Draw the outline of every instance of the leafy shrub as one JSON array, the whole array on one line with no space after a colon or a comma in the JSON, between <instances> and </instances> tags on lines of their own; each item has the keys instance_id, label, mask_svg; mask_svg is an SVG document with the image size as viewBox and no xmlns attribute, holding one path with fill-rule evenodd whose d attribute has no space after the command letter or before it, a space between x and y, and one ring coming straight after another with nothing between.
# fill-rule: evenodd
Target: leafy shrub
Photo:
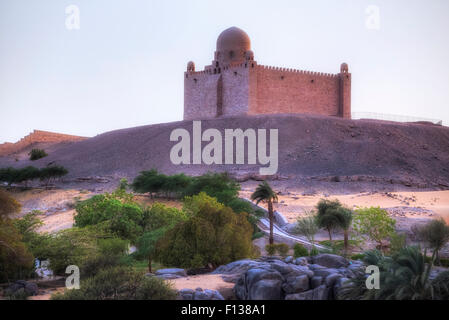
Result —
<instances>
[{"instance_id":1,"label":"leafy shrub","mask_svg":"<svg viewBox=\"0 0 449 320\"><path fill-rule=\"evenodd\" d=\"M150 207L146 208L143 212L143 222L146 231L149 231L167 227L171 227L182 221L184 221L187 219L187 215L182 211L176 208L170 207L160 203L155 203Z\"/></svg>"},{"instance_id":2,"label":"leafy shrub","mask_svg":"<svg viewBox=\"0 0 449 320\"><path fill-rule=\"evenodd\" d=\"M309 255L308 250L301 244L297 243L293 246L294 256L296 258L307 256Z\"/></svg>"},{"instance_id":3,"label":"leafy shrub","mask_svg":"<svg viewBox=\"0 0 449 320\"><path fill-rule=\"evenodd\" d=\"M45 157L49 155L44 151L46 150L40 149L33 149L27 154L31 157L29 159L32 161L34 161Z\"/></svg>"},{"instance_id":4,"label":"leafy shrub","mask_svg":"<svg viewBox=\"0 0 449 320\"><path fill-rule=\"evenodd\" d=\"M267 253L269 256L273 256L276 252L276 245L274 244L267 244L265 247L265 249Z\"/></svg>"},{"instance_id":5,"label":"leafy shrub","mask_svg":"<svg viewBox=\"0 0 449 320\"><path fill-rule=\"evenodd\" d=\"M307 214L306 215L302 217L298 217L296 225L294 231L294 233L299 234L305 236L308 240L310 242L313 244L315 240L315 236L318 231L319 231L319 227L317 223L317 218L315 213L313 212L307 212Z\"/></svg>"},{"instance_id":6,"label":"leafy shrub","mask_svg":"<svg viewBox=\"0 0 449 320\"><path fill-rule=\"evenodd\" d=\"M186 189L190 184L193 179L183 174L179 174L168 176L160 173L155 169L148 171L143 171L133 180L132 187L135 192L144 193L157 194L163 192L167 196L173 194L179 196L185 192Z\"/></svg>"},{"instance_id":7,"label":"leafy shrub","mask_svg":"<svg viewBox=\"0 0 449 320\"><path fill-rule=\"evenodd\" d=\"M406 234L393 233L390 237L390 253L393 254L397 253L398 252L403 248L406 246Z\"/></svg>"},{"instance_id":8,"label":"leafy shrub","mask_svg":"<svg viewBox=\"0 0 449 320\"><path fill-rule=\"evenodd\" d=\"M10 167L0 169L0 181L7 182L9 186L15 183L27 183L32 180L39 179L47 185L53 180L62 177L68 173L67 169L61 166L51 166L40 169L30 166L18 169Z\"/></svg>"},{"instance_id":9,"label":"leafy shrub","mask_svg":"<svg viewBox=\"0 0 449 320\"><path fill-rule=\"evenodd\" d=\"M364 260L365 256L365 254L361 253L357 254L355 254L350 257L351 260Z\"/></svg>"},{"instance_id":10,"label":"leafy shrub","mask_svg":"<svg viewBox=\"0 0 449 320\"><path fill-rule=\"evenodd\" d=\"M167 232L157 244L157 255L161 263L168 266L186 267L184 268L203 266L210 263L216 266L240 259L250 257L252 252L252 243L251 238L252 232L252 228L248 221L245 213L237 214L233 212L230 208L226 207L213 198L204 193L190 197L186 197L184 201L184 210L188 216L187 220L179 223L172 229Z\"/></svg>"},{"instance_id":11,"label":"leafy shrub","mask_svg":"<svg viewBox=\"0 0 449 320\"><path fill-rule=\"evenodd\" d=\"M252 238L252 240L255 240L261 238L265 235L262 231L258 231L258 232L253 233Z\"/></svg>"},{"instance_id":12,"label":"leafy shrub","mask_svg":"<svg viewBox=\"0 0 449 320\"><path fill-rule=\"evenodd\" d=\"M21 208L21 204L18 202L11 196L6 192L0 189L0 217L5 217L13 213L19 212Z\"/></svg>"},{"instance_id":13,"label":"leafy shrub","mask_svg":"<svg viewBox=\"0 0 449 320\"><path fill-rule=\"evenodd\" d=\"M354 231L362 237L370 239L374 241L378 244L378 248L383 249L383 241L393 235L395 231L395 226L396 222L393 218L389 217L388 212L384 210L379 207L371 207L369 208L363 208L357 209L354 218L354 223L353 227Z\"/></svg>"},{"instance_id":14,"label":"leafy shrub","mask_svg":"<svg viewBox=\"0 0 449 320\"><path fill-rule=\"evenodd\" d=\"M344 299L357 300L361 299L366 300L439 300L443 298L445 293L443 285L447 284L447 275L442 275L438 282L430 279L430 272L433 265L434 256L431 263L426 263L425 254L422 253L419 247L406 247L401 249L395 254L391 256L385 256L380 250L371 250L364 253L363 262L367 265L375 265L379 267L380 271L380 289L376 290L369 290L366 286L366 275L361 273L350 280L340 293L340 298Z\"/></svg>"},{"instance_id":15,"label":"leafy shrub","mask_svg":"<svg viewBox=\"0 0 449 320\"><path fill-rule=\"evenodd\" d=\"M143 211L141 207L135 203L128 200L124 201L120 198L116 198L113 194L104 194L100 195L96 195L89 199L78 203L76 206L77 215L75 217L75 227L82 227L104 223L107 228L110 232L126 239L135 240L142 231L143 217Z\"/></svg>"},{"instance_id":16,"label":"leafy shrub","mask_svg":"<svg viewBox=\"0 0 449 320\"><path fill-rule=\"evenodd\" d=\"M11 214L19 211L21 207L19 203L6 193L0 190L0 282L18 279L30 273L33 267L33 257L23 241L23 235L14 227L14 220L8 217Z\"/></svg>"},{"instance_id":17,"label":"leafy shrub","mask_svg":"<svg viewBox=\"0 0 449 320\"><path fill-rule=\"evenodd\" d=\"M238 197L238 192L240 189L240 185L231 178L229 176L227 173L208 173L191 179L192 181L185 191L184 196L191 196L199 194L200 192L204 192L211 197L215 197L221 204L227 205Z\"/></svg>"},{"instance_id":18,"label":"leafy shrub","mask_svg":"<svg viewBox=\"0 0 449 320\"><path fill-rule=\"evenodd\" d=\"M66 267L70 265L76 265L80 267L91 257L94 257L98 251L97 242L99 239L108 237L107 233L99 228L90 227L82 228L76 228L67 229L51 235L44 235L39 238L39 245L34 245L34 255L41 260L49 259L50 263L49 267L55 274L64 275Z\"/></svg>"},{"instance_id":19,"label":"leafy shrub","mask_svg":"<svg viewBox=\"0 0 449 320\"><path fill-rule=\"evenodd\" d=\"M82 281L79 290L65 290L63 294L56 294L51 297L52 300L172 300L176 298L176 291L168 284L164 280L154 277L146 277L140 273L126 267L115 267L108 268L99 272L94 276Z\"/></svg>"},{"instance_id":20,"label":"leafy shrub","mask_svg":"<svg viewBox=\"0 0 449 320\"><path fill-rule=\"evenodd\" d=\"M9 290L5 290L4 296L9 300L25 300L31 295L23 288L21 288L14 292L10 292Z\"/></svg>"},{"instance_id":21,"label":"leafy shrub","mask_svg":"<svg viewBox=\"0 0 449 320\"><path fill-rule=\"evenodd\" d=\"M39 178L42 181L47 185L52 181L56 179L60 178L68 173L67 169L61 166L49 166L44 168L40 169Z\"/></svg>"},{"instance_id":22,"label":"leafy shrub","mask_svg":"<svg viewBox=\"0 0 449 320\"><path fill-rule=\"evenodd\" d=\"M309 255L311 256L315 256L321 253L319 251L315 246L313 246L310 251Z\"/></svg>"},{"instance_id":23,"label":"leafy shrub","mask_svg":"<svg viewBox=\"0 0 449 320\"><path fill-rule=\"evenodd\" d=\"M434 285L436 293L439 299L444 300L449 300L449 271L445 271L440 273L439 273L436 278L432 281L433 286Z\"/></svg>"},{"instance_id":24,"label":"leafy shrub","mask_svg":"<svg viewBox=\"0 0 449 320\"><path fill-rule=\"evenodd\" d=\"M118 266L123 264L122 259L127 252L129 244L128 241L122 239L116 238L108 238L106 239L99 239L97 242L97 247L95 253L87 256L80 267L81 277L88 277L93 276L102 270L114 266Z\"/></svg>"},{"instance_id":25,"label":"leafy shrub","mask_svg":"<svg viewBox=\"0 0 449 320\"><path fill-rule=\"evenodd\" d=\"M280 256L283 257L287 257L289 250L290 249L288 245L284 243L280 243L276 245L276 249Z\"/></svg>"}]
</instances>

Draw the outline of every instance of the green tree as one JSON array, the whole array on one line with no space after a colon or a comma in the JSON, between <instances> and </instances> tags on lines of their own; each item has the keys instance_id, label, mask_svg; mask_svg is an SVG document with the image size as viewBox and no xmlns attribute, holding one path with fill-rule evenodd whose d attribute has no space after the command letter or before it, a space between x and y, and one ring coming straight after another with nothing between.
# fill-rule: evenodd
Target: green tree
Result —
<instances>
[{"instance_id":1,"label":"green tree","mask_svg":"<svg viewBox=\"0 0 449 320\"><path fill-rule=\"evenodd\" d=\"M40 149L32 149L28 154L30 158L28 158L32 161L34 161L45 157L49 155L44 151L46 150Z\"/></svg>"},{"instance_id":2,"label":"green tree","mask_svg":"<svg viewBox=\"0 0 449 320\"><path fill-rule=\"evenodd\" d=\"M339 227L343 230L344 234L344 242L345 254L346 256L348 252L349 240L349 233L352 223L353 218L353 214L352 211L344 207L342 207L338 209L333 209L337 211L335 213L339 218Z\"/></svg>"},{"instance_id":3,"label":"green tree","mask_svg":"<svg viewBox=\"0 0 449 320\"><path fill-rule=\"evenodd\" d=\"M342 219L340 215L340 210L342 206L338 200L331 200L321 199L316 206L317 210L316 221L319 227L327 230L329 235L329 239L332 245L333 242L332 237L332 232L336 229L340 227Z\"/></svg>"},{"instance_id":4,"label":"green tree","mask_svg":"<svg viewBox=\"0 0 449 320\"><path fill-rule=\"evenodd\" d=\"M158 193L162 190L165 183L168 177L160 173L155 169L148 171L142 171L134 180L131 186L134 191L140 193L150 193L152 198L154 193Z\"/></svg>"},{"instance_id":5,"label":"green tree","mask_svg":"<svg viewBox=\"0 0 449 320\"><path fill-rule=\"evenodd\" d=\"M390 237L394 234L395 230L396 221L392 218L390 218L387 211L382 209L379 207L371 207L369 208L360 208L355 211L353 228L355 232L363 237L366 237L374 241L378 244L378 248L383 249L383 241Z\"/></svg>"},{"instance_id":6,"label":"green tree","mask_svg":"<svg viewBox=\"0 0 449 320\"><path fill-rule=\"evenodd\" d=\"M259 204L261 202L266 202L268 206L268 214L270 227L269 244L274 244L273 231L274 216L273 211L273 203L278 201L277 195L266 181L264 181L257 187L255 191L251 196L251 200L256 201L256 204Z\"/></svg>"},{"instance_id":7,"label":"green tree","mask_svg":"<svg viewBox=\"0 0 449 320\"><path fill-rule=\"evenodd\" d=\"M441 299L440 292L444 292L444 288L448 285L446 277L442 277L437 281L430 279L430 272L434 263L426 264L426 257L418 247L404 247L391 257L383 255L381 251L375 250L366 252L363 260L366 265L375 265L379 267L380 273L380 289L376 290L368 290L365 283L366 279L366 275L361 273L346 284L341 292L340 298L345 299L382 300L436 300ZM435 261L433 256L432 261Z\"/></svg>"},{"instance_id":8,"label":"green tree","mask_svg":"<svg viewBox=\"0 0 449 320\"><path fill-rule=\"evenodd\" d=\"M109 231L116 235L132 241L136 240L143 230L143 211L140 206L129 199L118 198L113 194L104 194L100 195L96 195L89 199L78 203L76 206L75 227L82 227L96 225L102 223L107 227Z\"/></svg>"},{"instance_id":9,"label":"green tree","mask_svg":"<svg viewBox=\"0 0 449 320\"><path fill-rule=\"evenodd\" d=\"M9 281L15 279L20 278L25 274L29 273L33 266L33 257L27 248L20 233L15 227L12 219L8 216L19 211L21 207L19 203L5 192L0 189L0 281Z\"/></svg>"},{"instance_id":10,"label":"green tree","mask_svg":"<svg viewBox=\"0 0 449 320\"><path fill-rule=\"evenodd\" d=\"M146 232L137 240L137 246L138 250L136 256L139 259L146 258L148 261L148 269L151 274L152 270L152 262L155 255L156 250L156 246L159 240L164 236L168 229L169 228L161 228Z\"/></svg>"},{"instance_id":11,"label":"green tree","mask_svg":"<svg viewBox=\"0 0 449 320\"><path fill-rule=\"evenodd\" d=\"M221 203L227 206L233 201L238 198L238 193L240 189L240 185L234 180L226 173L207 173L197 177L192 178L192 181L186 190L184 194L186 196L191 196L204 192L208 195L217 199Z\"/></svg>"},{"instance_id":12,"label":"green tree","mask_svg":"<svg viewBox=\"0 0 449 320\"><path fill-rule=\"evenodd\" d=\"M439 252L449 240L449 227L443 218L438 219L432 220L425 225L420 227L414 227L413 230L418 239L425 242L428 248L432 249L435 252L437 264L440 264L440 259Z\"/></svg>"},{"instance_id":13,"label":"green tree","mask_svg":"<svg viewBox=\"0 0 449 320\"><path fill-rule=\"evenodd\" d=\"M6 192L0 189L0 217L6 217L13 213L19 212L21 209L21 204L18 202Z\"/></svg>"},{"instance_id":14,"label":"green tree","mask_svg":"<svg viewBox=\"0 0 449 320\"><path fill-rule=\"evenodd\" d=\"M40 169L40 172L39 179L44 182L47 187L51 181L60 178L65 175L68 174L68 170L65 168L61 166L50 166Z\"/></svg>"},{"instance_id":15,"label":"green tree","mask_svg":"<svg viewBox=\"0 0 449 320\"><path fill-rule=\"evenodd\" d=\"M173 228L165 233L163 237L157 242L156 255L160 262L168 266L189 267L202 267L210 263L215 266L251 256L253 252L252 239L251 241L252 229L245 213L237 214L213 198L204 193L189 197L185 197L183 210L187 213L187 220L179 223Z\"/></svg>"},{"instance_id":16,"label":"green tree","mask_svg":"<svg viewBox=\"0 0 449 320\"><path fill-rule=\"evenodd\" d=\"M185 212L176 208L168 207L163 204L156 202L150 207L144 209L143 214L143 222L145 231L151 231L162 228L172 227L178 223L187 219L187 216Z\"/></svg>"}]
</instances>

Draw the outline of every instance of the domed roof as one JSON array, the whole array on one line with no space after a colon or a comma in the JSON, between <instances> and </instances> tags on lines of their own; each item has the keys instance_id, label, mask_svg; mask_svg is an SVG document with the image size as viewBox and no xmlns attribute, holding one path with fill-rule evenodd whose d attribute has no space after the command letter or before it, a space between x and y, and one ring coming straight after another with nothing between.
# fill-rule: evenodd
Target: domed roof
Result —
<instances>
[{"instance_id":1,"label":"domed roof","mask_svg":"<svg viewBox=\"0 0 449 320\"><path fill-rule=\"evenodd\" d=\"M251 46L250 39L246 32L236 27L232 27L223 31L219 36L217 40L217 51L222 52L228 51L243 52L250 50Z\"/></svg>"}]
</instances>

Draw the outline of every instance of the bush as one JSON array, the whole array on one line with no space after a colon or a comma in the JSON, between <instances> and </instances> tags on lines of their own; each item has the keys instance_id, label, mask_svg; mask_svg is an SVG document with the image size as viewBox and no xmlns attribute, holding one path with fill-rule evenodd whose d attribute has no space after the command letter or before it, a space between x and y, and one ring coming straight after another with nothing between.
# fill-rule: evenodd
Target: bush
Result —
<instances>
[{"instance_id":1,"label":"bush","mask_svg":"<svg viewBox=\"0 0 449 320\"><path fill-rule=\"evenodd\" d=\"M240 189L240 185L232 179L231 179L227 173L208 173L191 179L192 181L185 191L184 196L191 196L199 194L200 192L204 192L211 197L214 197L221 203L228 206L232 201L238 198L238 192Z\"/></svg>"},{"instance_id":2,"label":"bush","mask_svg":"<svg viewBox=\"0 0 449 320\"><path fill-rule=\"evenodd\" d=\"M288 245L284 243L280 243L276 245L276 247L277 251L281 257L287 257L288 253L290 249Z\"/></svg>"},{"instance_id":3,"label":"bush","mask_svg":"<svg viewBox=\"0 0 449 320\"><path fill-rule=\"evenodd\" d=\"M5 291L4 295L7 299L12 300L25 300L31 295L23 288L21 288L14 292L11 292L8 290Z\"/></svg>"},{"instance_id":4,"label":"bush","mask_svg":"<svg viewBox=\"0 0 449 320\"><path fill-rule=\"evenodd\" d=\"M256 231L258 232L253 233L252 238L252 240L254 240L264 237L265 233L264 235L264 232L260 231Z\"/></svg>"},{"instance_id":5,"label":"bush","mask_svg":"<svg viewBox=\"0 0 449 320\"><path fill-rule=\"evenodd\" d=\"M184 212L176 208L170 207L160 203L155 203L150 207L146 208L143 212L143 221L144 227L146 231L150 231L162 228L171 227L175 226L178 223L186 220L187 216Z\"/></svg>"},{"instance_id":6,"label":"bush","mask_svg":"<svg viewBox=\"0 0 449 320\"><path fill-rule=\"evenodd\" d=\"M308 252L308 250L301 244L297 243L293 246L294 256L295 258L304 257L309 255Z\"/></svg>"},{"instance_id":7,"label":"bush","mask_svg":"<svg viewBox=\"0 0 449 320\"><path fill-rule=\"evenodd\" d=\"M393 218L389 217L388 212L384 210L379 207L371 207L369 208L363 208L357 209L354 218L354 223L353 228L356 233L363 237L370 239L374 241L378 244L378 248L383 249L383 241L393 235L395 231L395 226L396 222Z\"/></svg>"},{"instance_id":8,"label":"bush","mask_svg":"<svg viewBox=\"0 0 449 320\"><path fill-rule=\"evenodd\" d=\"M355 254L350 257L351 260L361 260L363 261L365 257L365 254L361 253L357 254Z\"/></svg>"},{"instance_id":9,"label":"bush","mask_svg":"<svg viewBox=\"0 0 449 320\"><path fill-rule=\"evenodd\" d=\"M155 169L148 171L142 171L134 180L131 186L134 191L140 193L147 193L147 192L151 194L155 193L157 194L163 192L167 196L173 194L176 196L181 196L185 191L191 183L192 180L193 179L183 174L179 174L168 176L160 173Z\"/></svg>"},{"instance_id":10,"label":"bush","mask_svg":"<svg viewBox=\"0 0 449 320\"><path fill-rule=\"evenodd\" d=\"M66 267L70 265L77 265L81 269L83 264L98 253L98 240L109 237L105 231L95 227L77 228L67 229L51 235L44 235L39 238L39 245L34 245L34 255L41 260L49 259L50 263L49 267L55 274L64 275Z\"/></svg>"},{"instance_id":11,"label":"bush","mask_svg":"<svg viewBox=\"0 0 449 320\"><path fill-rule=\"evenodd\" d=\"M56 179L60 178L68 173L68 170L61 166L50 166L41 169L39 175L39 179L45 183L45 185L47 185L52 181Z\"/></svg>"},{"instance_id":12,"label":"bush","mask_svg":"<svg viewBox=\"0 0 449 320\"><path fill-rule=\"evenodd\" d=\"M313 246L310 251L309 255L311 256L315 256L321 253L319 251L315 246Z\"/></svg>"},{"instance_id":13,"label":"bush","mask_svg":"<svg viewBox=\"0 0 449 320\"><path fill-rule=\"evenodd\" d=\"M31 157L29 159L32 161L34 161L45 157L49 155L44 151L46 150L40 149L33 149L27 154Z\"/></svg>"},{"instance_id":14,"label":"bush","mask_svg":"<svg viewBox=\"0 0 449 320\"><path fill-rule=\"evenodd\" d=\"M122 267L108 268L99 272L94 276L82 281L79 290L65 290L63 294L56 294L51 297L52 300L172 300L176 298L176 291L168 284L164 280L154 277L146 277L140 273L135 271L130 268Z\"/></svg>"},{"instance_id":15,"label":"bush","mask_svg":"<svg viewBox=\"0 0 449 320\"><path fill-rule=\"evenodd\" d=\"M269 256L273 256L276 252L276 245L274 244L267 244L265 247L265 249L267 253Z\"/></svg>"},{"instance_id":16,"label":"bush","mask_svg":"<svg viewBox=\"0 0 449 320\"><path fill-rule=\"evenodd\" d=\"M15 183L27 183L32 180L39 179L47 185L53 180L62 177L68 173L67 169L61 166L51 166L40 169L30 166L18 169L10 167L0 169L0 181L7 182L9 186Z\"/></svg>"},{"instance_id":17,"label":"bush","mask_svg":"<svg viewBox=\"0 0 449 320\"><path fill-rule=\"evenodd\" d=\"M5 217L13 213L19 212L21 209L21 204L18 202L11 196L6 192L0 189L0 218Z\"/></svg>"},{"instance_id":18,"label":"bush","mask_svg":"<svg viewBox=\"0 0 449 320\"><path fill-rule=\"evenodd\" d=\"M22 234L14 227L14 220L10 219L8 215L19 211L21 207L19 203L6 193L0 190L0 282L18 279L29 275L33 267L33 257L24 243Z\"/></svg>"},{"instance_id":19,"label":"bush","mask_svg":"<svg viewBox=\"0 0 449 320\"><path fill-rule=\"evenodd\" d=\"M252 228L248 221L246 213L236 214L230 208L226 207L213 198L204 193L199 194L191 197L186 197L184 203L184 210L188 216L187 220L179 223L172 229L167 232L157 244L156 254L160 262L167 266L175 266L187 268L204 266L210 263L214 266L225 264L237 260L250 257L252 252L252 243L251 238L252 232Z\"/></svg>"},{"instance_id":20,"label":"bush","mask_svg":"<svg viewBox=\"0 0 449 320\"><path fill-rule=\"evenodd\" d=\"M390 238L390 253L393 254L397 253L398 252L403 248L406 246L406 234L393 233Z\"/></svg>"},{"instance_id":21,"label":"bush","mask_svg":"<svg viewBox=\"0 0 449 320\"><path fill-rule=\"evenodd\" d=\"M449 271L445 271L440 273L439 273L435 279L432 282L435 288L436 294L441 300L449 300Z\"/></svg>"},{"instance_id":22,"label":"bush","mask_svg":"<svg viewBox=\"0 0 449 320\"><path fill-rule=\"evenodd\" d=\"M75 217L75 227L82 227L103 223L110 233L114 234L120 237L134 241L143 230L143 211L141 207L132 201L124 201L121 199L116 197L112 194L103 194L101 195L96 195L89 199L78 203L76 206L77 215Z\"/></svg>"}]
</instances>

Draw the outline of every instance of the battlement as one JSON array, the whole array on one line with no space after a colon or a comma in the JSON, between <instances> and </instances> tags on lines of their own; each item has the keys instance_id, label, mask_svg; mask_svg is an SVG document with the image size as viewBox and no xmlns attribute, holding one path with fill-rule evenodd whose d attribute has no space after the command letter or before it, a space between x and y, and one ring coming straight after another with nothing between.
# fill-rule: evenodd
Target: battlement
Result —
<instances>
[{"instance_id":1,"label":"battlement","mask_svg":"<svg viewBox=\"0 0 449 320\"><path fill-rule=\"evenodd\" d=\"M81 141L87 139L87 137L83 137L65 134L56 133L47 131L38 130L34 130L33 132L17 141L16 143L11 143L7 142L0 145L0 156L4 156L18 152L31 145L37 143L47 143L70 142L74 142Z\"/></svg>"},{"instance_id":2,"label":"battlement","mask_svg":"<svg viewBox=\"0 0 449 320\"><path fill-rule=\"evenodd\" d=\"M337 78L339 77L339 74L335 74L319 72L310 71L297 69L278 67L262 65L258 65L257 68L264 70L277 71L284 73L300 74L316 76L320 77Z\"/></svg>"}]
</instances>

